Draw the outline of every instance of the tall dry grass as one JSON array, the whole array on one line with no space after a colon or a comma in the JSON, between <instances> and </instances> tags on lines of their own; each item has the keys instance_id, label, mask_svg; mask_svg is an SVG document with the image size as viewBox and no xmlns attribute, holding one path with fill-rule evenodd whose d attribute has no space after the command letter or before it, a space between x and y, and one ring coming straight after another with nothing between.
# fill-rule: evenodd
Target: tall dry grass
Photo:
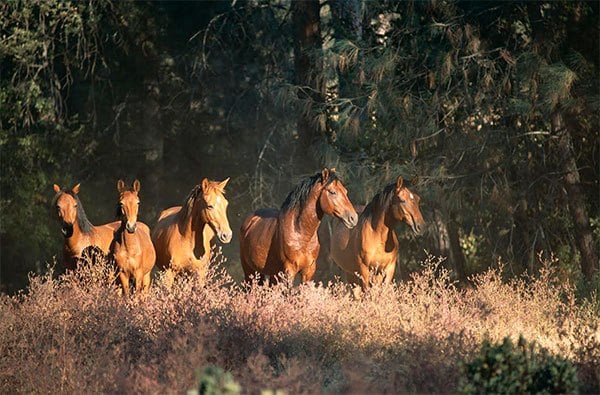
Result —
<instances>
[{"instance_id":1,"label":"tall dry grass","mask_svg":"<svg viewBox=\"0 0 600 395\"><path fill-rule=\"evenodd\" d=\"M436 259L430 258L408 282L373 289L360 300L355 300L346 286L338 281L325 285L306 285L290 288L282 284L272 288L255 285L246 288L236 284L217 264L213 265L206 283L201 284L193 278L181 278L168 288L159 274L148 294L140 298L122 298L117 293L112 270L103 264L86 264L79 271L55 279L52 274L31 277L28 291L18 296L0 296L0 393L182 393L194 386L196 371L207 365L217 365L231 372L245 393L257 393L264 389L283 389L290 393L360 393L455 392L459 381L460 363L475 352L484 338L499 342L505 335L516 339L520 335L568 358L577 366L582 392L598 392L600 357L600 320L598 299L576 300L573 288L556 280L550 261L536 278L502 281L501 270L491 270L474 278L472 288L458 289Z\"/></svg>"}]
</instances>

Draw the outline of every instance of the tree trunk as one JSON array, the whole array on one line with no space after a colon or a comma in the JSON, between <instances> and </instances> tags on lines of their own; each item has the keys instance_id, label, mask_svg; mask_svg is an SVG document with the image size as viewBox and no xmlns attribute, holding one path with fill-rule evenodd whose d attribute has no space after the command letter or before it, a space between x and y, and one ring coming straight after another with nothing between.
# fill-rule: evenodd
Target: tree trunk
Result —
<instances>
[{"instance_id":1,"label":"tree trunk","mask_svg":"<svg viewBox=\"0 0 600 395\"><path fill-rule=\"evenodd\" d=\"M362 11L363 5L362 0L329 0L330 4L333 24L334 36L336 40L347 40L357 44L361 40L363 31L362 20ZM343 98L351 100L354 107L360 109L366 107L367 103L360 93L361 77L360 52L356 64L349 64L337 70L337 86L332 88L335 99ZM367 114L362 111L353 111L349 113L350 122L342 121L353 135L357 135L360 131L362 122L366 119ZM335 141L337 135L335 126L331 126L329 135L330 141ZM337 112L340 109L336 108L331 113Z\"/></svg>"},{"instance_id":2,"label":"tree trunk","mask_svg":"<svg viewBox=\"0 0 600 395\"><path fill-rule=\"evenodd\" d=\"M573 151L571 134L565 125L563 114L559 111L555 111L551 119L552 132L558 138L554 146L559 160L559 169L564 175L564 185L567 197L569 210L573 220L575 229L575 236L581 257L581 268L584 275L587 279L591 279L599 268L598 255L596 250L588 213L586 206L585 197L581 188L579 173Z\"/></svg>"},{"instance_id":3,"label":"tree trunk","mask_svg":"<svg viewBox=\"0 0 600 395\"><path fill-rule=\"evenodd\" d=\"M435 238L434 243L436 250L436 254L446 258L449 266L456 274L457 279L462 282L466 280L466 273L465 269L466 265L466 261L460 245L460 241L457 227L452 222L447 220L440 210L434 208L433 214L435 230L434 235Z\"/></svg>"},{"instance_id":4,"label":"tree trunk","mask_svg":"<svg viewBox=\"0 0 600 395\"><path fill-rule=\"evenodd\" d=\"M297 124L299 138L306 147L316 140L319 134L316 124L313 120L314 116L312 109L318 104L323 103L324 92L321 80L322 62L320 54L322 43L320 25L320 4L318 0L292 1L292 20L294 36L294 59L296 78L296 83L299 88L298 95L300 99L311 102L311 106L305 106L299 117Z\"/></svg>"}]
</instances>

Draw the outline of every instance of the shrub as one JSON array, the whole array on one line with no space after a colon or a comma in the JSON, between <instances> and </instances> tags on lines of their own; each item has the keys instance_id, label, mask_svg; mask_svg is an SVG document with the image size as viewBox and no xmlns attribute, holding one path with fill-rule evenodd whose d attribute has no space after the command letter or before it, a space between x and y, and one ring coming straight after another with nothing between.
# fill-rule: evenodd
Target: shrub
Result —
<instances>
[{"instance_id":1,"label":"shrub","mask_svg":"<svg viewBox=\"0 0 600 395\"><path fill-rule=\"evenodd\" d=\"M571 362L563 358L550 355L546 349L539 347L533 342L529 343L521 336L516 346L508 336L501 343L491 344L489 340L485 340L478 354L469 362L462 366L464 376L459 389L461 393L469 394L486 393L576 393L578 388L576 371Z\"/></svg>"},{"instance_id":2,"label":"shrub","mask_svg":"<svg viewBox=\"0 0 600 395\"><path fill-rule=\"evenodd\" d=\"M240 385L234 380L232 374L223 370L222 368L214 366L208 366L198 372L198 389L192 389L188 391L188 395L237 395L240 393L241 389Z\"/></svg>"}]
</instances>

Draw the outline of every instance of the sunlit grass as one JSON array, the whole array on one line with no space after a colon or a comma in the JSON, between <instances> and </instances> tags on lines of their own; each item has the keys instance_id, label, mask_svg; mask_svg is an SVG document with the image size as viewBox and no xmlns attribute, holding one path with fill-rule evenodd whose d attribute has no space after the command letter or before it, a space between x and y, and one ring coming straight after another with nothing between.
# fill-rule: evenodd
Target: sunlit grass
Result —
<instances>
[{"instance_id":1,"label":"sunlit grass","mask_svg":"<svg viewBox=\"0 0 600 395\"><path fill-rule=\"evenodd\" d=\"M119 297L111 269L102 264L84 265L80 271L55 279L51 274L31 277L28 292L14 297L0 296L0 393L181 393L194 386L195 372L206 365L217 365L230 372L246 393L256 393L263 389L285 389L288 393L405 392L455 392L459 381L460 362L472 355L486 337L496 342L510 335L515 341L519 335L571 360L577 368L583 391L598 388L598 372L600 357L600 319L597 299L576 300L573 287L555 280L552 261L546 264L538 277L503 282L500 270L491 270L474 278L472 287L459 290L435 258L429 258L409 281L391 286L374 288L359 300L355 299L347 286L340 282L304 285L290 288L283 284L273 287L237 285L216 262L212 267L207 282L203 285L191 277L179 279L169 288L159 274L147 296L130 299ZM222 263L225 258L217 253L216 260Z\"/></svg>"}]
</instances>

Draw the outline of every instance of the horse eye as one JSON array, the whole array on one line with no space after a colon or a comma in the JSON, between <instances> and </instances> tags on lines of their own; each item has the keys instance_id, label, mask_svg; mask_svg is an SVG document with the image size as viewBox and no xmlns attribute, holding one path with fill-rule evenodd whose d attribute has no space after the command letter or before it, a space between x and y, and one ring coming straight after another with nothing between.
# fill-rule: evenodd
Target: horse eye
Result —
<instances>
[{"instance_id":1,"label":"horse eye","mask_svg":"<svg viewBox=\"0 0 600 395\"><path fill-rule=\"evenodd\" d=\"M400 203L405 203L406 201L404 199L400 198L399 199Z\"/></svg>"},{"instance_id":2,"label":"horse eye","mask_svg":"<svg viewBox=\"0 0 600 395\"><path fill-rule=\"evenodd\" d=\"M207 207L210 211L211 210L214 208L212 205L208 205Z\"/></svg>"},{"instance_id":3,"label":"horse eye","mask_svg":"<svg viewBox=\"0 0 600 395\"><path fill-rule=\"evenodd\" d=\"M332 195L336 195L336 191L331 190L327 191Z\"/></svg>"}]
</instances>

